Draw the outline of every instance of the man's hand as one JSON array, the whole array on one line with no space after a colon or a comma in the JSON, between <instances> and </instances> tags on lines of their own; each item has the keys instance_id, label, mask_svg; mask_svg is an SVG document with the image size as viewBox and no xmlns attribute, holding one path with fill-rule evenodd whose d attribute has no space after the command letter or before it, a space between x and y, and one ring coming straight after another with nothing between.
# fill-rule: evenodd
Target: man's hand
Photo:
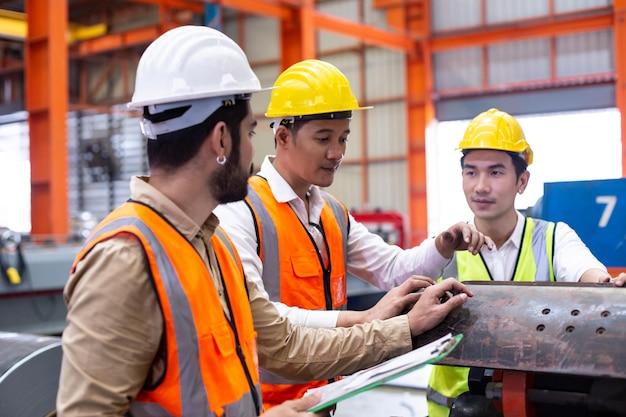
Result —
<instances>
[{"instance_id":1,"label":"man's hand","mask_svg":"<svg viewBox=\"0 0 626 417\"><path fill-rule=\"evenodd\" d=\"M419 298L423 289L435 284L434 280L428 277L414 275L409 278L402 284L392 289L388 292L379 300L377 304L363 312L366 314L364 322L369 322L376 319L382 320L393 317L408 311L415 303Z\"/></svg>"},{"instance_id":2,"label":"man's hand","mask_svg":"<svg viewBox=\"0 0 626 417\"><path fill-rule=\"evenodd\" d=\"M492 239L480 232L472 225L463 222L459 222L438 235L435 239L435 244L441 255L448 259L452 258L456 250L466 250L475 255L479 252L483 245L487 245L488 249L493 249L495 245Z\"/></svg>"},{"instance_id":3,"label":"man's hand","mask_svg":"<svg viewBox=\"0 0 626 417\"><path fill-rule=\"evenodd\" d=\"M605 277L600 279L599 282L613 283L615 286L620 287L625 287L626 281L626 274L625 272L621 272L615 277Z\"/></svg>"},{"instance_id":4,"label":"man's hand","mask_svg":"<svg viewBox=\"0 0 626 417\"><path fill-rule=\"evenodd\" d=\"M339 327L349 327L356 324L366 323L378 319L382 320L394 317L408 311L415 303L419 299L421 290L435 284L434 280L428 277L422 276L412 276L403 283L387 292L374 306L367 310L361 311L344 310L339 313L336 326Z\"/></svg>"},{"instance_id":5,"label":"man's hand","mask_svg":"<svg viewBox=\"0 0 626 417\"><path fill-rule=\"evenodd\" d=\"M308 409L316 404L320 401L321 394L315 392L314 394L305 396L296 400L289 400L277 406L273 407L261 415L263 417L321 417L328 416L328 410L323 410L317 413L306 412Z\"/></svg>"},{"instance_id":6,"label":"man's hand","mask_svg":"<svg viewBox=\"0 0 626 417\"><path fill-rule=\"evenodd\" d=\"M408 314L412 338L435 327L455 308L462 305L473 294L468 287L453 278L448 278L441 282L424 289L420 297Z\"/></svg>"}]
</instances>

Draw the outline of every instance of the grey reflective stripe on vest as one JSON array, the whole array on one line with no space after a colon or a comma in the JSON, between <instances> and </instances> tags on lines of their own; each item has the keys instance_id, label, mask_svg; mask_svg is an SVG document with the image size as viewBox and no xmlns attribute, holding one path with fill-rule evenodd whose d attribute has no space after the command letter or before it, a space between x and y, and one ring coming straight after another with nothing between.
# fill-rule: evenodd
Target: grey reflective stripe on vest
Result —
<instances>
[{"instance_id":1,"label":"grey reflective stripe on vest","mask_svg":"<svg viewBox=\"0 0 626 417\"><path fill-rule=\"evenodd\" d=\"M212 417L216 415L210 411L207 393L200 372L200 365L198 359L198 339L193 320L193 315L187 298L174 268L166 254L164 249L150 228L139 217L127 217L115 220L105 225L90 237L88 243L96 239L104 233L125 226L134 226L139 230L148 242L156 260L158 270L171 305L176 307L171 309L172 319L174 323L175 335L178 352L180 378L179 382L181 399L182 413L183 417L201 416ZM134 401L131 405L131 413L135 416L170 416L168 412L157 404ZM250 393L237 401L249 403L250 412L246 415L255 416L256 412Z\"/></svg>"},{"instance_id":2,"label":"grey reflective stripe on vest","mask_svg":"<svg viewBox=\"0 0 626 417\"><path fill-rule=\"evenodd\" d=\"M536 270L535 281L540 282L551 281L550 272L550 262L552 262L548 255L548 249L546 246L546 234L550 223L539 219L532 219L534 226L532 232L532 249L534 260L535 258Z\"/></svg>"},{"instance_id":3,"label":"grey reflective stripe on vest","mask_svg":"<svg viewBox=\"0 0 626 417\"><path fill-rule=\"evenodd\" d=\"M253 187L248 184L248 196L259 217L257 220L258 227L262 230L260 234L262 236L263 244L262 250L263 256L262 262L263 266L262 279L271 301L276 302L280 302L280 267L277 234L273 219L265 207L260 197Z\"/></svg>"},{"instance_id":4,"label":"grey reflective stripe on vest","mask_svg":"<svg viewBox=\"0 0 626 417\"><path fill-rule=\"evenodd\" d=\"M348 235L348 231L347 216L343 206L340 204L332 197L326 193L320 190L320 192L323 197L325 201L330 207L332 211L342 233L342 242L344 257L344 264L347 274L347 257Z\"/></svg>"},{"instance_id":5,"label":"grey reflective stripe on vest","mask_svg":"<svg viewBox=\"0 0 626 417\"><path fill-rule=\"evenodd\" d=\"M453 404L455 399L446 396L440 393L431 387L429 386L427 387L426 396L427 400L444 407L451 408Z\"/></svg>"},{"instance_id":6,"label":"grey reflective stripe on vest","mask_svg":"<svg viewBox=\"0 0 626 417\"><path fill-rule=\"evenodd\" d=\"M254 398L252 397L252 393L247 393L243 398L238 401L224 407L226 417L231 416L245 416L249 415L254 416L258 416L255 411ZM226 247L234 260L238 260L238 255L234 247L229 240L225 232L219 227L215 229L215 234ZM261 391L260 384L258 383L254 385L257 397L261 400ZM242 401L247 397L250 401ZM256 355L256 351L252 353ZM253 415L248 413L253 412Z\"/></svg>"},{"instance_id":7,"label":"grey reflective stripe on vest","mask_svg":"<svg viewBox=\"0 0 626 417\"><path fill-rule=\"evenodd\" d=\"M238 254L235 250L235 249L231 244L225 233L220 227L216 228L214 233L227 248L231 256L234 260L238 260Z\"/></svg>"}]
</instances>

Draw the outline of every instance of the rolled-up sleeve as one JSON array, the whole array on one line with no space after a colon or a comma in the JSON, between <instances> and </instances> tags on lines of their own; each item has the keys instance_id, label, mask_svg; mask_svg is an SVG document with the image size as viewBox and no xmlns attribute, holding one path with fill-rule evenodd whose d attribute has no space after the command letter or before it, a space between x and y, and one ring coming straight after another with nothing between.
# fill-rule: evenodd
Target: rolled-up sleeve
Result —
<instances>
[{"instance_id":1,"label":"rolled-up sleeve","mask_svg":"<svg viewBox=\"0 0 626 417\"><path fill-rule=\"evenodd\" d=\"M304 327L291 324L288 319L281 317L272 303L261 295L253 282L248 281L250 300L255 328L258 334L259 365L276 374L287 378L302 380L326 379L343 375L347 375L407 352L411 350L412 344L408 320L407 316L399 316L383 321L374 321L370 323L344 328L325 329Z\"/></svg>"},{"instance_id":2,"label":"rolled-up sleeve","mask_svg":"<svg viewBox=\"0 0 626 417\"><path fill-rule=\"evenodd\" d=\"M145 381L158 350L163 328L163 322L143 251L139 243L130 237L117 237L97 245L78 264L65 289L65 296L68 307L67 324L62 336L63 356L57 400L57 412L59 417L93 416L98 415L123 416Z\"/></svg>"}]
</instances>

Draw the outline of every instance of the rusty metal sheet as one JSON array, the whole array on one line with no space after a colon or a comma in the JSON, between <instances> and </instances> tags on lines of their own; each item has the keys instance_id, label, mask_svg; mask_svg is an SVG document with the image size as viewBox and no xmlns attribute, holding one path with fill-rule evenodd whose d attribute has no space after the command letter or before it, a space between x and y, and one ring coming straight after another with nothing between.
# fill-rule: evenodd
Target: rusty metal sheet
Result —
<instances>
[{"instance_id":1,"label":"rusty metal sheet","mask_svg":"<svg viewBox=\"0 0 626 417\"><path fill-rule=\"evenodd\" d=\"M466 282L474 294L464 305L454 310L439 326L415 338L413 343L420 346L448 333L463 334L463 340L440 364L453 365L614 378L626 378L626 288L618 288L609 284L564 283Z\"/></svg>"}]
</instances>

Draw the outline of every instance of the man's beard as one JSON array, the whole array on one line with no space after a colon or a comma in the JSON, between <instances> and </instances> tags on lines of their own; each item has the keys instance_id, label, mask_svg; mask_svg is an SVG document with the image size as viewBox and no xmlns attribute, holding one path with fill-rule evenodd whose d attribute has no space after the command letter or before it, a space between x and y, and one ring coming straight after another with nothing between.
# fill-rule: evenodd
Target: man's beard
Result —
<instances>
[{"instance_id":1,"label":"man's beard","mask_svg":"<svg viewBox=\"0 0 626 417\"><path fill-rule=\"evenodd\" d=\"M247 182L250 172L246 172L240 165L237 157L237 160L229 159L221 168L214 172L210 179L210 185L213 195L219 204L224 204L243 200L247 195Z\"/></svg>"}]
</instances>

